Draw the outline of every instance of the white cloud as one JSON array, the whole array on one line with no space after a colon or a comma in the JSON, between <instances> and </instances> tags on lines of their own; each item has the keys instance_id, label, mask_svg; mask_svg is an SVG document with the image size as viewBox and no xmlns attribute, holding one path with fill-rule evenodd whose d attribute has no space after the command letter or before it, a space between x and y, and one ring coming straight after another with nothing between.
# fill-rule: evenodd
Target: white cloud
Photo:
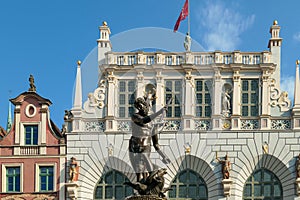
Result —
<instances>
[{"instance_id":1,"label":"white cloud","mask_svg":"<svg viewBox=\"0 0 300 200\"><path fill-rule=\"evenodd\" d=\"M235 50L238 46L240 42L240 35L252 25L255 19L255 15L247 16L243 16L237 11L233 9L234 5L227 5L232 7L232 8L226 7L224 3L218 0L211 0L207 2L205 7L201 9L197 17L206 32L204 34L204 39L207 46L208 50Z\"/></svg>"},{"instance_id":2,"label":"white cloud","mask_svg":"<svg viewBox=\"0 0 300 200\"><path fill-rule=\"evenodd\" d=\"M300 42L300 32L296 33L295 33L293 37L296 41Z\"/></svg>"},{"instance_id":3,"label":"white cloud","mask_svg":"<svg viewBox=\"0 0 300 200\"><path fill-rule=\"evenodd\" d=\"M293 102L294 98L294 90L295 78L292 76L285 76L285 75L281 77L281 84L280 82L281 91L286 91L288 92L288 96L291 101Z\"/></svg>"}]
</instances>

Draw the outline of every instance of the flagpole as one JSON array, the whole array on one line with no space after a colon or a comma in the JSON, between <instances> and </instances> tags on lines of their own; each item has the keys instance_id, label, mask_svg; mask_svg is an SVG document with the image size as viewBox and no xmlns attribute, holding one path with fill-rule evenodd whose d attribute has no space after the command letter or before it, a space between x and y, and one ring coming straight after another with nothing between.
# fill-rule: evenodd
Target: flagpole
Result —
<instances>
[{"instance_id":1,"label":"flagpole","mask_svg":"<svg viewBox=\"0 0 300 200\"><path fill-rule=\"evenodd\" d=\"M188 33L190 36L190 0L188 0Z\"/></svg>"}]
</instances>

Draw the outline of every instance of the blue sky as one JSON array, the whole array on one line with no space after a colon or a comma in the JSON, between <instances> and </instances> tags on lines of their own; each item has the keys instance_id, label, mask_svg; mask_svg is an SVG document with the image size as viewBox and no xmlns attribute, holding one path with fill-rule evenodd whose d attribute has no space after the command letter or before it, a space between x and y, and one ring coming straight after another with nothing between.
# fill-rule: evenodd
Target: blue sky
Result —
<instances>
[{"instance_id":1,"label":"blue sky","mask_svg":"<svg viewBox=\"0 0 300 200\"><path fill-rule=\"evenodd\" d=\"M40 95L51 100L54 104L50 107L51 117L60 128L62 126L64 109L71 109L74 83L76 71L76 63L78 59L83 60L96 45L96 40L99 34L98 27L105 19L108 23L113 35L136 28L153 27L172 29L183 5L185 0L153 0L149 1L139 0L122 1L118 0L105 1L101 0L54 0L50 1L32 0L25 1L21 0L12 0L8 1L0 1L0 22L1 26L0 39L0 53L2 74L0 88L0 125L6 128L6 123L8 104L8 100L29 89L28 79L30 74L34 74L37 91ZM207 50L227 50L258 51L267 50L268 40L270 36L269 29L275 18L281 27L281 35L283 39L282 52L282 70L283 90L290 89L294 78L295 68L295 60L300 58L300 28L299 24L300 18L299 12L300 2L295 0L287 2L278 0L274 1L223 0L190 0L191 6L191 36ZM185 33L187 28L187 19L180 24L179 32Z\"/></svg>"}]
</instances>

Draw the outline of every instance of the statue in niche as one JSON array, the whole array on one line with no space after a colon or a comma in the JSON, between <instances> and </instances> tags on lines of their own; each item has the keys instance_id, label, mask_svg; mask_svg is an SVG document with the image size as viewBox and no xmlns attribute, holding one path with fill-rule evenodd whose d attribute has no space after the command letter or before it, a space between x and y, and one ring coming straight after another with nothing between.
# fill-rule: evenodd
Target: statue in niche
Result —
<instances>
[{"instance_id":1,"label":"statue in niche","mask_svg":"<svg viewBox=\"0 0 300 200\"><path fill-rule=\"evenodd\" d=\"M226 85L222 96L222 113L224 116L225 117L229 117L231 112L231 98L230 94L231 92L231 88L230 88L231 86Z\"/></svg>"},{"instance_id":2,"label":"statue in niche","mask_svg":"<svg viewBox=\"0 0 300 200\"><path fill-rule=\"evenodd\" d=\"M152 109L153 103L157 98L156 94L156 90L153 86L152 88L147 91L149 92L144 92L144 97L148 104L150 109Z\"/></svg>"},{"instance_id":3,"label":"statue in niche","mask_svg":"<svg viewBox=\"0 0 300 200\"><path fill-rule=\"evenodd\" d=\"M69 173L69 178L70 182L73 182L78 181L79 171L79 166L77 162L76 158L72 157L70 162Z\"/></svg>"},{"instance_id":4,"label":"statue in niche","mask_svg":"<svg viewBox=\"0 0 300 200\"><path fill-rule=\"evenodd\" d=\"M168 104L158 111L148 116L150 106L147 102L144 97L140 97L135 100L134 105L138 112L132 115L132 135L129 142L129 155L131 163L136 173L137 177L137 182L144 181L146 180L150 173L155 173L152 163L150 159L151 145L151 139L155 149L163 159L162 161L166 164L170 163L169 159L160 149L158 142L158 129L156 124L153 124L153 120L163 113L167 111Z\"/></svg>"},{"instance_id":5,"label":"statue in niche","mask_svg":"<svg viewBox=\"0 0 300 200\"><path fill-rule=\"evenodd\" d=\"M300 178L300 155L299 153L297 160L295 164L297 165L295 165L296 171L296 177L299 178Z\"/></svg>"},{"instance_id":6,"label":"statue in niche","mask_svg":"<svg viewBox=\"0 0 300 200\"><path fill-rule=\"evenodd\" d=\"M226 155L224 159L225 160L220 160L217 155L216 153L216 158L218 162L222 164L222 169L223 179L229 179L230 175L231 164L230 162L227 153Z\"/></svg>"}]
</instances>

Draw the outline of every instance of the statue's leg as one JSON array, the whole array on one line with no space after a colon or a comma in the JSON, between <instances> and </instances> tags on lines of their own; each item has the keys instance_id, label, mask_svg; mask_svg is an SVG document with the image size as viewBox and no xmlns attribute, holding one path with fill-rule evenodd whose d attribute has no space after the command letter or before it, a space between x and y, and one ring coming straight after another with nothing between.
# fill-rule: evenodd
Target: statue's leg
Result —
<instances>
[{"instance_id":1,"label":"statue's leg","mask_svg":"<svg viewBox=\"0 0 300 200\"><path fill-rule=\"evenodd\" d=\"M138 157L139 157L138 154L138 153L129 152L129 156L131 164L136 174L137 178L137 182L139 182L141 178L141 177L140 168L139 170L140 163L139 163L140 161Z\"/></svg>"}]
</instances>

